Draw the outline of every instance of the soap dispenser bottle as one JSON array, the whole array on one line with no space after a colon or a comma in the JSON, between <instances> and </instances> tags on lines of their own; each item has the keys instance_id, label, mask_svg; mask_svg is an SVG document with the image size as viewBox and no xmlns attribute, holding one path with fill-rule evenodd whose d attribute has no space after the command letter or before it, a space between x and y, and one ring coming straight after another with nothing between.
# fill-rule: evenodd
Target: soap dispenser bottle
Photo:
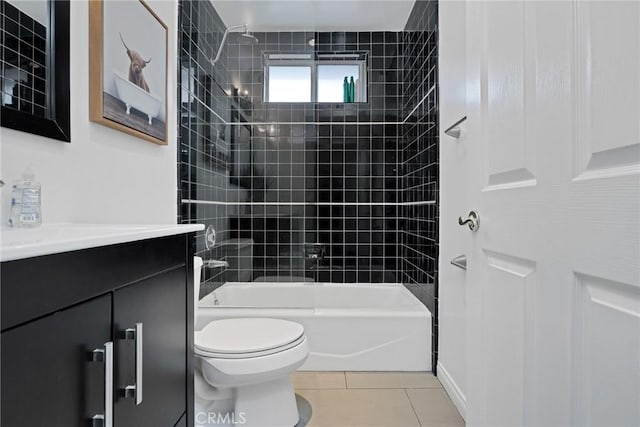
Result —
<instances>
[{"instance_id":1,"label":"soap dispenser bottle","mask_svg":"<svg viewBox=\"0 0 640 427\"><path fill-rule=\"evenodd\" d=\"M28 167L23 174L22 179L15 182L12 187L11 208L10 212L9 225L13 227L36 227L42 224L41 197L41 184L36 181L33 173Z\"/></svg>"}]
</instances>

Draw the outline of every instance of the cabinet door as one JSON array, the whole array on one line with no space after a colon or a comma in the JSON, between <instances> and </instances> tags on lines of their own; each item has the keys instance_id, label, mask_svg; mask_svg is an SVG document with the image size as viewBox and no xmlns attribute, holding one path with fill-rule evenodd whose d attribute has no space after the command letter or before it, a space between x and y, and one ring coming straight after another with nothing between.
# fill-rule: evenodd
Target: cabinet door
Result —
<instances>
[{"instance_id":1,"label":"cabinet door","mask_svg":"<svg viewBox=\"0 0 640 427\"><path fill-rule=\"evenodd\" d=\"M186 277L185 268L183 267L114 291L114 325L116 372L116 401L114 407L114 418L116 426L156 427L161 426L173 426L186 410L187 358L187 344ZM137 323L142 323L142 385L136 382L136 339L122 339L123 332L129 329L134 329ZM122 390L129 385L142 386L142 401L136 405L136 397L122 397Z\"/></svg>"},{"instance_id":2,"label":"cabinet door","mask_svg":"<svg viewBox=\"0 0 640 427\"><path fill-rule=\"evenodd\" d=\"M91 361L90 355L94 349L103 349L105 343L111 340L111 296L107 295L50 315L2 333L1 338L1 426L6 427L23 426L72 427L89 426L89 419L95 415L104 413L104 364Z\"/></svg>"}]
</instances>

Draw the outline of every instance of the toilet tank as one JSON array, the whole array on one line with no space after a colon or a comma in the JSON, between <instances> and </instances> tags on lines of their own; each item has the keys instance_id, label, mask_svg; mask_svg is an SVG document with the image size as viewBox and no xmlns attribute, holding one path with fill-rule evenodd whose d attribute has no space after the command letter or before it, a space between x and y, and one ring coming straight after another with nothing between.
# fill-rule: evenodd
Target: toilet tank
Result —
<instances>
[{"instance_id":1,"label":"toilet tank","mask_svg":"<svg viewBox=\"0 0 640 427\"><path fill-rule=\"evenodd\" d=\"M254 240L247 238L228 239L222 243L224 245L226 256L225 258L229 265L226 274L226 282L251 282L253 279L253 250Z\"/></svg>"}]
</instances>

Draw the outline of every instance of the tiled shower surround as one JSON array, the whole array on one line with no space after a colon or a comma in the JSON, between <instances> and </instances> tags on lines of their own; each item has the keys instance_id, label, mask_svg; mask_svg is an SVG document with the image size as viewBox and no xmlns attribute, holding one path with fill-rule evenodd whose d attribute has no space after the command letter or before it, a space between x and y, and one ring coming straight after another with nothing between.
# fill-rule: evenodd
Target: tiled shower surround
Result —
<instances>
[{"instance_id":1,"label":"tiled shower surround","mask_svg":"<svg viewBox=\"0 0 640 427\"><path fill-rule=\"evenodd\" d=\"M232 32L215 67L208 60L216 55L225 27L209 1L181 1L181 71L180 194L180 221L212 224L218 233L216 247L206 250L203 235L197 239L197 253L207 259L227 259L229 269L205 269L203 293L229 280L313 280L323 282L403 282L436 314L437 250L437 53L437 3L417 1L404 32L362 32L330 33L300 32L254 33L259 42L252 44ZM343 104L315 103L263 103L264 52L368 52L368 98L366 103ZM304 257L315 243L324 249L324 259L318 263Z\"/></svg>"},{"instance_id":2,"label":"tiled shower surround","mask_svg":"<svg viewBox=\"0 0 640 427\"><path fill-rule=\"evenodd\" d=\"M403 204L401 211L403 230L401 247L402 259L402 281L429 309L433 316L433 326L432 342L433 356L432 365L435 371L437 365L438 291L438 258L439 178L438 75L438 11L437 2L431 1L427 2L417 1L405 27L403 90L404 94L403 115L406 119L403 129L403 139L400 171Z\"/></svg>"},{"instance_id":3,"label":"tiled shower surround","mask_svg":"<svg viewBox=\"0 0 640 427\"><path fill-rule=\"evenodd\" d=\"M229 174L229 165L227 136L231 129L224 124L231 120L228 76L225 49L220 61L214 67L209 60L217 53L226 27L209 1L180 1L179 26L180 31L179 44L180 53L178 98L180 105L179 113L178 200L179 223L201 223L213 226L217 233L215 247L209 250L205 246L205 234L196 236L196 254L206 260L213 259L221 260L226 257L226 247L220 243L228 240L228 219L230 210L225 203L232 195ZM207 293L225 281L225 270L204 268L202 292Z\"/></svg>"},{"instance_id":4,"label":"tiled shower surround","mask_svg":"<svg viewBox=\"0 0 640 427\"><path fill-rule=\"evenodd\" d=\"M305 277L322 282L399 282L398 176L397 169L402 126L398 125L402 82L401 33L281 33L254 33L259 41L252 45L242 44L244 37L230 37L228 63L231 83L237 90L238 119L252 124L237 126L232 151L234 180L248 192L249 198L237 215L230 217L231 236L253 240L254 278L281 276ZM368 102L355 104L327 104L263 103L263 52L369 52ZM324 248L324 259L318 263L304 258L305 248L318 243Z\"/></svg>"}]
</instances>

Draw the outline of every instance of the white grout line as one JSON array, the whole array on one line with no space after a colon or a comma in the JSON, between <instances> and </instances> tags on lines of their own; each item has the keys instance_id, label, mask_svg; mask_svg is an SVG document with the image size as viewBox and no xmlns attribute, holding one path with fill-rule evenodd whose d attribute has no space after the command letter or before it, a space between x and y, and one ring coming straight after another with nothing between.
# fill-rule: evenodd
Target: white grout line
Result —
<instances>
[{"instance_id":1,"label":"white grout line","mask_svg":"<svg viewBox=\"0 0 640 427\"><path fill-rule=\"evenodd\" d=\"M244 201L230 202L216 201L202 200L182 199L180 203L189 204L219 205L232 206L305 206L411 206L432 205L436 203L434 200L427 201L409 202L343 202L256 202Z\"/></svg>"},{"instance_id":2,"label":"white grout line","mask_svg":"<svg viewBox=\"0 0 640 427\"><path fill-rule=\"evenodd\" d=\"M351 125L402 125L406 123L412 115L424 102L435 88L435 84L412 110L402 121L390 122L363 122L359 121L347 122L334 121L322 122L281 122L277 121L255 122L228 122L218 114L211 108L207 108L211 112L225 125L234 126L246 126L269 125L273 124L290 125L334 125L338 124ZM430 122L426 122L429 124L434 124Z\"/></svg>"},{"instance_id":3,"label":"white grout line","mask_svg":"<svg viewBox=\"0 0 640 427\"><path fill-rule=\"evenodd\" d=\"M342 125L340 124L347 125L401 125L405 123L405 121L399 122L371 122L347 121L317 122L288 122L273 121L269 122L242 122L224 123L230 125L249 125L253 126L260 125L273 125L271 124L280 125Z\"/></svg>"},{"instance_id":4,"label":"white grout line","mask_svg":"<svg viewBox=\"0 0 640 427\"><path fill-rule=\"evenodd\" d=\"M407 116L401 124L405 124L407 121L411 116L420 106L431 93L435 88L435 85L430 88L430 89L427 93L422 99L413 109Z\"/></svg>"}]
</instances>

